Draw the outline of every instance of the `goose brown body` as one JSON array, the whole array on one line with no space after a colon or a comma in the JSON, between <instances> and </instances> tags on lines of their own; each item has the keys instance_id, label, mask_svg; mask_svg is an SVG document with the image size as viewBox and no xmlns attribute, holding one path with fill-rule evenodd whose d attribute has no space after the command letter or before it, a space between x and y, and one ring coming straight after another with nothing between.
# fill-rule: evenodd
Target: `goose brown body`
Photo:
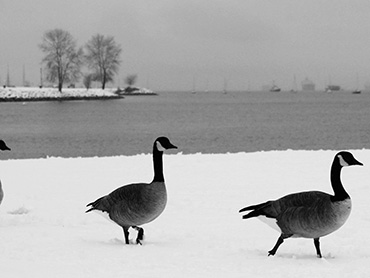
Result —
<instances>
[{"instance_id":1,"label":"goose brown body","mask_svg":"<svg viewBox=\"0 0 370 278\"><path fill-rule=\"evenodd\" d=\"M153 182L148 184L142 183L132 184L121 187L115 190L109 194L101 198L90 204L93 207L89 210L99 210L108 213L110 219L122 227L139 226L150 222L157 218L164 210L167 202L167 194L165 184L164 182Z\"/></svg>"},{"instance_id":2,"label":"goose brown body","mask_svg":"<svg viewBox=\"0 0 370 278\"><path fill-rule=\"evenodd\" d=\"M344 189L340 179L341 167L355 165L363 165L355 159L351 153L347 152L339 152L334 158L331 169L331 181L334 192L333 195L318 191L310 191L290 194L276 200L269 201L256 205L249 206L242 209L238 212L252 211L242 217L245 219L256 217L264 217L272 221L268 221L269 224L274 223L275 227L281 234L276 244L273 249L269 251L269 255L274 255L279 247L286 238L293 237L313 238L315 245L318 257L322 257L319 245L319 238L327 235L339 229L346 221L350 214L352 205L350 196Z\"/></svg>"},{"instance_id":3,"label":"goose brown body","mask_svg":"<svg viewBox=\"0 0 370 278\"><path fill-rule=\"evenodd\" d=\"M340 228L345 222L349 216L351 211L351 198L336 202L330 202L331 195L323 192L315 191L304 192L287 195L277 200L267 202L256 206L252 215L243 217L244 219L252 217L256 214L270 218L276 219L276 223L279 231L284 234L294 237L313 238L321 237L329 234Z\"/></svg>"},{"instance_id":4,"label":"goose brown body","mask_svg":"<svg viewBox=\"0 0 370 278\"><path fill-rule=\"evenodd\" d=\"M165 209L167 201L167 194L163 172L163 151L166 149L177 148L165 137L160 137L155 140L153 147L153 155L154 177L152 183L135 183L123 186L87 205L91 207L86 212L94 211L95 210L107 213L110 219L123 228L125 240L125 244L129 244L128 234L128 230L131 226L139 231L136 242L140 244L143 237L143 229L138 226L151 222L159 216Z\"/></svg>"}]
</instances>

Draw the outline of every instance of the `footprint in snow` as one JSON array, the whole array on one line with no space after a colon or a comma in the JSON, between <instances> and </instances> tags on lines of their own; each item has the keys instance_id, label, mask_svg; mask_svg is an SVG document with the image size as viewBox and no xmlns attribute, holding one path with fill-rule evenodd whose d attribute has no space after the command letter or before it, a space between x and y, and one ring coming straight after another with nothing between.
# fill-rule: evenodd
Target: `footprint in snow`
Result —
<instances>
[{"instance_id":1,"label":"footprint in snow","mask_svg":"<svg viewBox=\"0 0 370 278\"><path fill-rule=\"evenodd\" d=\"M7 213L14 215L22 215L27 214L31 211L30 210L24 207L20 207L20 208L10 211Z\"/></svg>"}]
</instances>

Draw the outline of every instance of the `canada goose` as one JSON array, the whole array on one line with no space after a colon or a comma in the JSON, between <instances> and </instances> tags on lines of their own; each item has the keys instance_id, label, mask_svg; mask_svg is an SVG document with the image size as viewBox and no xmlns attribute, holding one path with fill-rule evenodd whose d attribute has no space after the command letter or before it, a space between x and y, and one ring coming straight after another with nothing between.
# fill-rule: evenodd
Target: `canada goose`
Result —
<instances>
[{"instance_id":1,"label":"canada goose","mask_svg":"<svg viewBox=\"0 0 370 278\"><path fill-rule=\"evenodd\" d=\"M3 140L0 140L0 150L4 151L5 150L9 150L10 151L11 150L6 144Z\"/></svg>"},{"instance_id":2,"label":"canada goose","mask_svg":"<svg viewBox=\"0 0 370 278\"><path fill-rule=\"evenodd\" d=\"M163 172L163 151L167 149L173 149L178 148L172 144L167 137L158 137L153 144L153 155L154 177L152 183L136 183L123 186L87 205L92 207L85 212L96 210L108 213L110 219L123 228L125 243L129 245L129 230L130 226L138 231L136 243L140 245L144 234L144 230L137 226L153 221L162 213L165 208L167 200L167 196Z\"/></svg>"},{"instance_id":3,"label":"canada goose","mask_svg":"<svg viewBox=\"0 0 370 278\"><path fill-rule=\"evenodd\" d=\"M341 227L346 221L349 216L351 209L351 199L341 183L340 175L342 167L354 165L363 165L361 162L357 161L351 153L345 151L341 151L335 155L331 168L331 182L334 193L333 195L317 191L313 191L303 192L287 195L279 199L243 208L238 212L242 212L252 210L248 214L244 215L243 219L255 217L261 217L261 221L270 219L269 224L273 224L275 228L281 233L274 247L268 253L268 255L275 255L276 251L286 238L293 237L313 238L317 254L317 257L321 258L320 243L319 238L335 231Z\"/></svg>"},{"instance_id":4,"label":"canada goose","mask_svg":"<svg viewBox=\"0 0 370 278\"><path fill-rule=\"evenodd\" d=\"M9 151L11 150L6 144L3 140L0 140L0 150L4 151L5 150L9 150ZM0 183L0 205L3 199L4 193L2 187L1 180Z\"/></svg>"},{"instance_id":5,"label":"canada goose","mask_svg":"<svg viewBox=\"0 0 370 278\"><path fill-rule=\"evenodd\" d=\"M4 191L3 193L2 184L0 180L0 203L1 205L4 195Z\"/></svg>"}]
</instances>

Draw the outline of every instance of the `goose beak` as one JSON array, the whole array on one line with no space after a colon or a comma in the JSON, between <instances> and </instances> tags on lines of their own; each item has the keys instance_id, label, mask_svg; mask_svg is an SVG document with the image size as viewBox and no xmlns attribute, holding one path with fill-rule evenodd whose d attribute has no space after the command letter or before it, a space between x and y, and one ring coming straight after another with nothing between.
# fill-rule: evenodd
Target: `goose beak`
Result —
<instances>
[{"instance_id":1,"label":"goose beak","mask_svg":"<svg viewBox=\"0 0 370 278\"><path fill-rule=\"evenodd\" d=\"M169 144L171 145L167 148L170 149L177 149L177 146L173 145L174 144Z\"/></svg>"},{"instance_id":2,"label":"goose beak","mask_svg":"<svg viewBox=\"0 0 370 278\"><path fill-rule=\"evenodd\" d=\"M358 161L359 160L354 159L353 164L354 165L364 166L362 165L364 164Z\"/></svg>"}]
</instances>

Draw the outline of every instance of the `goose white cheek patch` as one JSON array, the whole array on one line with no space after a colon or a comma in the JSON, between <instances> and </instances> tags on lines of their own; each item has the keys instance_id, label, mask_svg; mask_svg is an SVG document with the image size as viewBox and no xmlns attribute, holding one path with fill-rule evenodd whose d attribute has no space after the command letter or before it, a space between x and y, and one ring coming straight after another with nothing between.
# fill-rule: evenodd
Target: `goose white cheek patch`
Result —
<instances>
[{"instance_id":1,"label":"goose white cheek patch","mask_svg":"<svg viewBox=\"0 0 370 278\"><path fill-rule=\"evenodd\" d=\"M349 166L349 164L345 161L341 155L338 155L339 160L340 164L342 167Z\"/></svg>"},{"instance_id":2,"label":"goose white cheek patch","mask_svg":"<svg viewBox=\"0 0 370 278\"><path fill-rule=\"evenodd\" d=\"M165 150L165 149L157 140L156 145L158 150L162 152L166 151Z\"/></svg>"}]
</instances>

